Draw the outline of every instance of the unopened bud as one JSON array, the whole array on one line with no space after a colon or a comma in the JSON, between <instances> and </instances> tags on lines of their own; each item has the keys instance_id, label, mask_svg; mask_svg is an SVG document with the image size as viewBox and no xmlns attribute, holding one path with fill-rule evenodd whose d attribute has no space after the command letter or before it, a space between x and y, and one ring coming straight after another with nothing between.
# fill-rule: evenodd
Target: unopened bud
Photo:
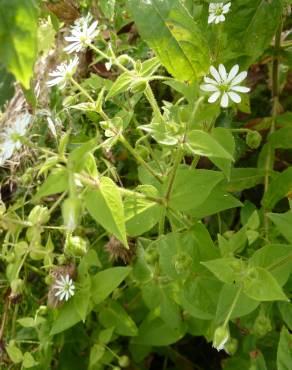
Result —
<instances>
[{"instance_id":1,"label":"unopened bud","mask_svg":"<svg viewBox=\"0 0 292 370\"><path fill-rule=\"evenodd\" d=\"M31 211L28 217L28 221L35 225L36 224L45 224L49 221L50 215L48 208L43 206L35 206Z\"/></svg>"},{"instance_id":2,"label":"unopened bud","mask_svg":"<svg viewBox=\"0 0 292 370\"><path fill-rule=\"evenodd\" d=\"M246 144L252 149L256 149L260 146L262 139L262 138L259 132L255 131L248 131L248 132L246 136Z\"/></svg>"},{"instance_id":3,"label":"unopened bud","mask_svg":"<svg viewBox=\"0 0 292 370\"><path fill-rule=\"evenodd\" d=\"M21 294L23 290L24 285L24 281L23 280L18 278L19 279L14 279L11 283L11 292L14 294Z\"/></svg>"},{"instance_id":4,"label":"unopened bud","mask_svg":"<svg viewBox=\"0 0 292 370\"><path fill-rule=\"evenodd\" d=\"M266 334L272 330L271 320L266 316L262 314L261 314L256 318L253 329L256 336L261 337L265 336Z\"/></svg>"},{"instance_id":5,"label":"unopened bud","mask_svg":"<svg viewBox=\"0 0 292 370\"><path fill-rule=\"evenodd\" d=\"M175 269L178 274L182 274L183 273L188 272L192 264L192 260L191 256L186 253L179 253L174 256L173 261Z\"/></svg>"},{"instance_id":6,"label":"unopened bud","mask_svg":"<svg viewBox=\"0 0 292 370\"><path fill-rule=\"evenodd\" d=\"M124 368L129 366L130 362L129 357L125 355L124 355L120 357L119 358L118 362L120 367Z\"/></svg>"},{"instance_id":7,"label":"unopened bud","mask_svg":"<svg viewBox=\"0 0 292 370\"><path fill-rule=\"evenodd\" d=\"M217 349L217 351L223 350L230 337L229 330L227 326L223 325L223 326L218 327L215 331L213 339L213 347Z\"/></svg>"},{"instance_id":8,"label":"unopened bud","mask_svg":"<svg viewBox=\"0 0 292 370\"><path fill-rule=\"evenodd\" d=\"M231 354L231 356L235 354L238 348L238 340L235 338L230 338L228 342L225 344L224 349L230 356Z\"/></svg>"},{"instance_id":9,"label":"unopened bud","mask_svg":"<svg viewBox=\"0 0 292 370\"><path fill-rule=\"evenodd\" d=\"M68 198L63 202L62 209L62 213L64 221L64 223L66 227L69 232L73 232L77 226L81 207L80 200L76 198Z\"/></svg>"},{"instance_id":10,"label":"unopened bud","mask_svg":"<svg viewBox=\"0 0 292 370\"><path fill-rule=\"evenodd\" d=\"M68 236L66 241L65 248L65 252L69 254L70 255L77 257L81 257L85 255L87 252L87 241L84 239L78 236Z\"/></svg>"}]
</instances>

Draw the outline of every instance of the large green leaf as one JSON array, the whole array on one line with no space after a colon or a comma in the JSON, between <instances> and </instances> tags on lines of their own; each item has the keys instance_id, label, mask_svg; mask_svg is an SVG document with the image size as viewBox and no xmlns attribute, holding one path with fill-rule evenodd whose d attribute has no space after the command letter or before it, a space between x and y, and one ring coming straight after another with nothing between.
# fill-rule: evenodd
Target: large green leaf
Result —
<instances>
[{"instance_id":1,"label":"large green leaf","mask_svg":"<svg viewBox=\"0 0 292 370\"><path fill-rule=\"evenodd\" d=\"M220 59L230 59L236 56L248 56L248 64L249 64L256 60L269 45L277 29L282 12L283 4L282 0L272 0L268 1L264 0L238 0L232 2L231 10L226 19L225 26L225 30L227 33L227 47L223 50L223 54Z\"/></svg>"},{"instance_id":2,"label":"large green leaf","mask_svg":"<svg viewBox=\"0 0 292 370\"><path fill-rule=\"evenodd\" d=\"M209 68L210 58L208 43L203 36L201 31L196 23L186 9L179 0L163 0L165 1L155 0L148 1L140 0L129 0L130 9L132 13L141 35L156 52L161 62L172 75L179 80L184 81L191 81L205 74ZM151 19L151 25L148 24Z\"/></svg>"},{"instance_id":3,"label":"large green leaf","mask_svg":"<svg viewBox=\"0 0 292 370\"><path fill-rule=\"evenodd\" d=\"M13 75L8 72L5 68L0 66L0 110L8 100L11 99L14 94L15 89L14 88L14 84L15 80Z\"/></svg>"},{"instance_id":4,"label":"large green leaf","mask_svg":"<svg viewBox=\"0 0 292 370\"><path fill-rule=\"evenodd\" d=\"M107 298L121 283L128 275L132 269L129 267L113 267L102 271L96 274L92 279L91 287L91 291L93 298L94 302L97 304L101 302Z\"/></svg>"},{"instance_id":5,"label":"large green leaf","mask_svg":"<svg viewBox=\"0 0 292 370\"><path fill-rule=\"evenodd\" d=\"M126 247L128 247L126 233L124 210L120 193L117 186L115 184L110 178L102 177L99 182L99 187L95 190L88 190L85 197L85 201L86 207L93 218L109 232L116 236Z\"/></svg>"},{"instance_id":6,"label":"large green leaf","mask_svg":"<svg viewBox=\"0 0 292 370\"><path fill-rule=\"evenodd\" d=\"M238 192L247 189L251 188L263 182L265 173L264 170L263 170L256 168L233 168L232 170L231 168L231 173L229 181L227 186L227 190L231 192Z\"/></svg>"},{"instance_id":7,"label":"large green leaf","mask_svg":"<svg viewBox=\"0 0 292 370\"><path fill-rule=\"evenodd\" d=\"M185 211L197 208L199 206L205 201L213 189L223 178L223 174L219 172L206 170L194 170L190 169L180 168L177 172L176 178L175 178L171 195L169 203L169 206L177 210L181 211Z\"/></svg>"},{"instance_id":8,"label":"large green leaf","mask_svg":"<svg viewBox=\"0 0 292 370\"><path fill-rule=\"evenodd\" d=\"M22 83L25 88L28 89L30 84L30 79L33 73L33 68L36 57L37 49L37 12L33 0L0 0L0 46L1 62L6 66L9 71L13 73L18 81Z\"/></svg>"}]
</instances>

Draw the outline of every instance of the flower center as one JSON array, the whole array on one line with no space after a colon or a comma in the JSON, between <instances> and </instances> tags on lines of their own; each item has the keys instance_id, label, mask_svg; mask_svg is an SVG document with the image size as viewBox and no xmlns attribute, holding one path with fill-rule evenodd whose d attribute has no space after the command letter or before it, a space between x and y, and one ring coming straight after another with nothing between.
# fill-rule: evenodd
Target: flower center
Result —
<instances>
[{"instance_id":1,"label":"flower center","mask_svg":"<svg viewBox=\"0 0 292 370\"><path fill-rule=\"evenodd\" d=\"M215 15L218 16L222 15L223 11L223 7L222 6L218 6L215 11Z\"/></svg>"},{"instance_id":2,"label":"flower center","mask_svg":"<svg viewBox=\"0 0 292 370\"><path fill-rule=\"evenodd\" d=\"M224 92L228 92L230 89L230 85L226 83L223 83L219 85L219 87L220 91Z\"/></svg>"}]
</instances>

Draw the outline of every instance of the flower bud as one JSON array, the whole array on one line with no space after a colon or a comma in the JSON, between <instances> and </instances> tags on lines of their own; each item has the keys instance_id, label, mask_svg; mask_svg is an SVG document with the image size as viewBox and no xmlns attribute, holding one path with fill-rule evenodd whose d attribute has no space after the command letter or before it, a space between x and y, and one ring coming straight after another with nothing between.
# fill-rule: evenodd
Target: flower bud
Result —
<instances>
[{"instance_id":1,"label":"flower bud","mask_svg":"<svg viewBox=\"0 0 292 370\"><path fill-rule=\"evenodd\" d=\"M223 326L218 327L215 331L213 339L213 347L217 349L217 351L223 350L230 337L229 330L227 326L223 325Z\"/></svg>"},{"instance_id":2,"label":"flower bud","mask_svg":"<svg viewBox=\"0 0 292 370\"><path fill-rule=\"evenodd\" d=\"M31 211L28 217L28 221L35 225L36 224L45 224L49 221L50 215L48 208L43 206L35 206Z\"/></svg>"},{"instance_id":3,"label":"flower bud","mask_svg":"<svg viewBox=\"0 0 292 370\"><path fill-rule=\"evenodd\" d=\"M68 198L63 202L62 209L62 213L64 221L64 223L66 227L69 232L73 232L77 226L81 207L80 200L76 198Z\"/></svg>"},{"instance_id":4,"label":"flower bud","mask_svg":"<svg viewBox=\"0 0 292 370\"><path fill-rule=\"evenodd\" d=\"M262 138L259 132L255 131L248 131L248 132L246 136L246 144L252 149L256 149L260 146L262 139Z\"/></svg>"},{"instance_id":5,"label":"flower bud","mask_svg":"<svg viewBox=\"0 0 292 370\"><path fill-rule=\"evenodd\" d=\"M181 274L189 271L192 264L192 260L191 256L186 253L178 253L173 257L173 261L175 269L178 274Z\"/></svg>"},{"instance_id":6,"label":"flower bud","mask_svg":"<svg viewBox=\"0 0 292 370\"><path fill-rule=\"evenodd\" d=\"M124 355L120 357L119 358L118 362L120 367L124 368L129 366L130 362L129 357L125 355Z\"/></svg>"},{"instance_id":7,"label":"flower bud","mask_svg":"<svg viewBox=\"0 0 292 370\"><path fill-rule=\"evenodd\" d=\"M65 252L75 257L80 257L84 256L87 252L87 241L84 239L78 236L73 236L69 235L66 240L65 248Z\"/></svg>"},{"instance_id":8,"label":"flower bud","mask_svg":"<svg viewBox=\"0 0 292 370\"><path fill-rule=\"evenodd\" d=\"M225 344L224 348L227 353L232 356L233 355L235 354L238 348L238 340L235 338L230 338L228 342Z\"/></svg>"},{"instance_id":9,"label":"flower bud","mask_svg":"<svg viewBox=\"0 0 292 370\"><path fill-rule=\"evenodd\" d=\"M11 292L14 294L21 294L23 290L24 285L24 281L23 280L18 278L19 279L14 279L11 283Z\"/></svg>"},{"instance_id":10,"label":"flower bud","mask_svg":"<svg viewBox=\"0 0 292 370\"><path fill-rule=\"evenodd\" d=\"M271 320L266 316L262 314L259 314L255 321L253 329L255 335L259 337L262 337L272 330Z\"/></svg>"}]
</instances>

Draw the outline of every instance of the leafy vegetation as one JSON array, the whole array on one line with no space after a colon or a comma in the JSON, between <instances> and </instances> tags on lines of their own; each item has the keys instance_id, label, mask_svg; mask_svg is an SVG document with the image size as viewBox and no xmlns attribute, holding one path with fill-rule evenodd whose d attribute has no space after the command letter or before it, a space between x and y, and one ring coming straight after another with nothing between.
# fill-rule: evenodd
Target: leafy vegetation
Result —
<instances>
[{"instance_id":1,"label":"leafy vegetation","mask_svg":"<svg viewBox=\"0 0 292 370\"><path fill-rule=\"evenodd\" d=\"M178 370L289 370L292 363L292 232L292 156L291 71L292 67L291 0L220 0L37 0L0 0L0 95L1 117L0 186L1 294L0 357L1 369Z\"/></svg>"}]
</instances>

